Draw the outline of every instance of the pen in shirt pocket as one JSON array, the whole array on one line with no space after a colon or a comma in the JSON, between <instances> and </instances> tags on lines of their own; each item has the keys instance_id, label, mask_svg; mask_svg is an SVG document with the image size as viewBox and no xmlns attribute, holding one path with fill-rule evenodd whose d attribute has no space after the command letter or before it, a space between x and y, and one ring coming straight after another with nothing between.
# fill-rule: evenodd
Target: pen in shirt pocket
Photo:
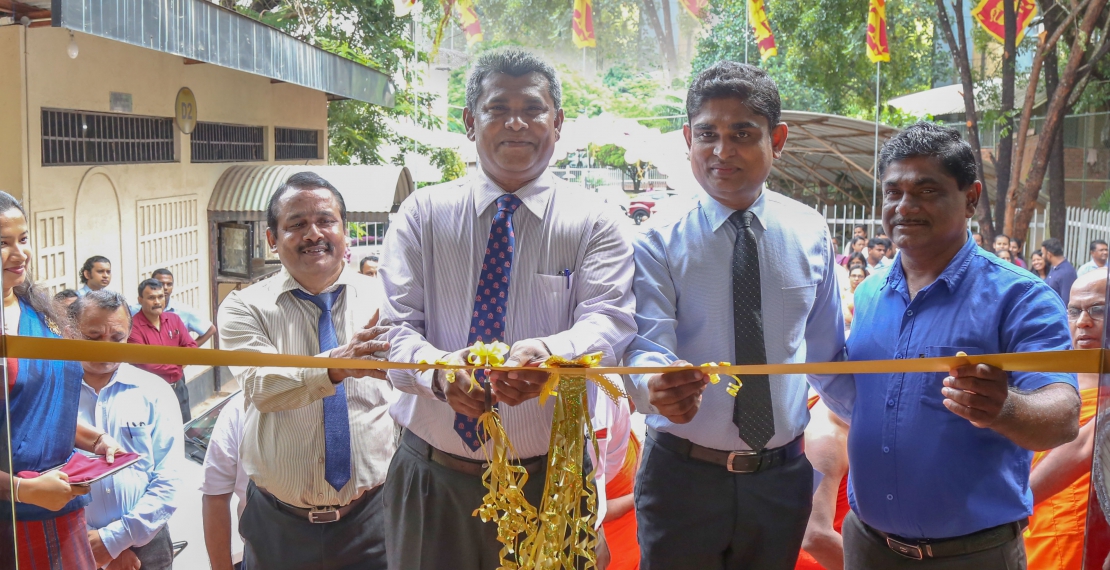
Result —
<instances>
[{"instance_id":1,"label":"pen in shirt pocket","mask_svg":"<svg viewBox=\"0 0 1110 570\"><path fill-rule=\"evenodd\" d=\"M570 269L566 267L561 273L565 277L566 281L566 288L569 290L571 286L571 275L572 273Z\"/></svg>"}]
</instances>

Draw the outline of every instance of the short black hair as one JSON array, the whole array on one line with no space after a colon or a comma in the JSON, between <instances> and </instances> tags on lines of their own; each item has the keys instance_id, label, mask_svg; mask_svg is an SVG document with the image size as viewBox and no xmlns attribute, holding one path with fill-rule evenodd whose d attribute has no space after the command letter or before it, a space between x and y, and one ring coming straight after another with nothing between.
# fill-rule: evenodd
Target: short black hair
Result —
<instances>
[{"instance_id":1,"label":"short black hair","mask_svg":"<svg viewBox=\"0 0 1110 570\"><path fill-rule=\"evenodd\" d=\"M1096 249L1096 246L1099 245L1107 246L1108 245L1106 241L1101 239L1097 239L1090 242L1089 251L1093 253Z\"/></svg>"},{"instance_id":2,"label":"short black hair","mask_svg":"<svg viewBox=\"0 0 1110 570\"><path fill-rule=\"evenodd\" d=\"M978 236L982 239L984 237L982 233L978 232L973 232L972 235L974 236Z\"/></svg>"},{"instance_id":3,"label":"short black hair","mask_svg":"<svg viewBox=\"0 0 1110 570\"><path fill-rule=\"evenodd\" d=\"M1002 237L1007 239L1007 241L1011 241L1011 238L1007 235L1003 233L1000 233L995 235L994 239L997 241L998 238Z\"/></svg>"},{"instance_id":4,"label":"short black hair","mask_svg":"<svg viewBox=\"0 0 1110 570\"><path fill-rule=\"evenodd\" d=\"M908 127L887 141L879 152L878 172L880 179L892 162L923 156L936 158L948 174L955 178L960 189L967 188L977 180L977 166L974 154L970 146L955 129L928 122L918 122Z\"/></svg>"},{"instance_id":5,"label":"short black hair","mask_svg":"<svg viewBox=\"0 0 1110 570\"><path fill-rule=\"evenodd\" d=\"M1042 247L1048 252L1056 256L1064 256L1064 247L1062 241L1057 238L1050 238L1042 241Z\"/></svg>"},{"instance_id":6,"label":"short black hair","mask_svg":"<svg viewBox=\"0 0 1110 570\"><path fill-rule=\"evenodd\" d=\"M866 268L868 264L866 257L861 253L857 252L853 252L848 259L847 266L851 271L851 267L854 262L859 261Z\"/></svg>"},{"instance_id":7,"label":"short black hair","mask_svg":"<svg viewBox=\"0 0 1110 570\"><path fill-rule=\"evenodd\" d=\"M62 302L70 298L78 298L79 294L75 290L66 288L60 291L54 296L54 300L57 301Z\"/></svg>"},{"instance_id":8,"label":"short black hair","mask_svg":"<svg viewBox=\"0 0 1110 570\"><path fill-rule=\"evenodd\" d=\"M153 278L149 278L141 282L138 287L138 295L140 299L142 298L146 289L149 288L156 290L160 290L163 289L163 285L161 281Z\"/></svg>"},{"instance_id":9,"label":"short black hair","mask_svg":"<svg viewBox=\"0 0 1110 570\"><path fill-rule=\"evenodd\" d=\"M1024 243L1022 239L1015 237L1011 237L1013 238L1010 238L1011 243L1017 243L1020 248Z\"/></svg>"},{"instance_id":10,"label":"short black hair","mask_svg":"<svg viewBox=\"0 0 1110 570\"><path fill-rule=\"evenodd\" d=\"M75 327L79 324L80 317L89 306L111 311L118 311L122 307L127 311L128 317L127 321L130 327L132 321L128 304L120 293L105 289L97 290L80 297L67 308L67 315L71 324Z\"/></svg>"},{"instance_id":11,"label":"short black hair","mask_svg":"<svg viewBox=\"0 0 1110 570\"><path fill-rule=\"evenodd\" d=\"M370 262L379 262L379 257L376 255L370 255L361 259L359 263L358 267L360 271L365 263Z\"/></svg>"},{"instance_id":12,"label":"short black hair","mask_svg":"<svg viewBox=\"0 0 1110 570\"><path fill-rule=\"evenodd\" d=\"M156 278L161 275L165 275L173 278L172 272L167 268L158 268L151 273L151 278Z\"/></svg>"},{"instance_id":13,"label":"short black hair","mask_svg":"<svg viewBox=\"0 0 1110 570\"><path fill-rule=\"evenodd\" d=\"M765 70L756 66L726 60L722 60L699 73L694 79L688 91L686 102L687 118L690 123L708 100L726 98L736 98L753 112L767 119L769 129L779 124L781 113L781 99L777 86Z\"/></svg>"},{"instance_id":14,"label":"short black hair","mask_svg":"<svg viewBox=\"0 0 1110 570\"><path fill-rule=\"evenodd\" d=\"M96 255L89 258L85 261L79 276L81 284L87 284L88 280L85 276L85 272L90 272L93 270L95 263L107 263L111 266L111 263L109 259L103 256Z\"/></svg>"},{"instance_id":15,"label":"short black hair","mask_svg":"<svg viewBox=\"0 0 1110 570\"><path fill-rule=\"evenodd\" d=\"M849 243L850 247L851 247L860 242L864 242L866 246L867 238L859 236L853 236L850 241Z\"/></svg>"},{"instance_id":16,"label":"short black hair","mask_svg":"<svg viewBox=\"0 0 1110 570\"><path fill-rule=\"evenodd\" d=\"M866 232L868 228L866 225L862 224L858 224L853 227L853 231L856 229L862 229L866 234Z\"/></svg>"},{"instance_id":17,"label":"short black hair","mask_svg":"<svg viewBox=\"0 0 1110 570\"><path fill-rule=\"evenodd\" d=\"M342 221L346 224L347 214L345 202L341 193L330 183L314 172L301 172L293 175L274 192L269 201L267 211L267 227L276 234L278 223L278 210L280 198L289 190L299 191L306 190L326 189L330 191L338 202Z\"/></svg>"},{"instance_id":18,"label":"short black hair","mask_svg":"<svg viewBox=\"0 0 1110 570\"><path fill-rule=\"evenodd\" d=\"M878 245L882 245L886 249L890 249L893 244L889 239L881 237L872 237L868 242L867 247L872 248Z\"/></svg>"},{"instance_id":19,"label":"short black hair","mask_svg":"<svg viewBox=\"0 0 1110 570\"><path fill-rule=\"evenodd\" d=\"M537 55L517 47L509 47L486 52L479 56L467 79L465 98L465 105L472 113L476 111L478 102L483 92L483 83L486 78L498 72L515 78L533 73L537 73L545 77L548 83L548 90L556 110L561 108L562 96L561 83L554 68L546 61Z\"/></svg>"}]
</instances>

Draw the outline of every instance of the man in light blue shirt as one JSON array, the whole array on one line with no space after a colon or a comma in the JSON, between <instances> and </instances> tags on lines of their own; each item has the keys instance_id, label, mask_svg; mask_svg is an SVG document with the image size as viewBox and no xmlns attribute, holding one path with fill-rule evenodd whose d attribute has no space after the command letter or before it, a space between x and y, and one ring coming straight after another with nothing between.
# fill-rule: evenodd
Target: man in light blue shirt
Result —
<instances>
[{"instance_id":1,"label":"man in light blue shirt","mask_svg":"<svg viewBox=\"0 0 1110 570\"><path fill-rule=\"evenodd\" d=\"M195 339L197 345L202 346L218 331L213 323L188 306L173 300L171 296L174 288L174 278L172 272L165 268L160 268L153 271L151 277L162 283L166 299L165 312L175 313L182 321L190 332L197 335ZM130 311L133 316L141 310L141 304L130 305Z\"/></svg>"},{"instance_id":2,"label":"man in light blue shirt","mask_svg":"<svg viewBox=\"0 0 1110 570\"><path fill-rule=\"evenodd\" d=\"M119 442L125 451L140 454L142 458L137 463L93 484L91 490L92 502L86 509L89 538L97 563L103 567L113 563L120 568L134 567L136 561L146 570L172 569L172 544L166 523L176 510L175 496L181 487L180 470L184 455L181 413L175 395L168 385L158 377L127 364L83 362L84 375L78 413L79 419L104 431ZM108 291L90 292L70 306L69 312L78 339L126 343L131 325L125 300L117 293Z\"/></svg>"},{"instance_id":3,"label":"man in light blue shirt","mask_svg":"<svg viewBox=\"0 0 1110 570\"><path fill-rule=\"evenodd\" d=\"M636 241L634 250L638 332L624 358L631 366L700 365L711 361L744 364L817 362L841 359L845 344L832 242L824 219L814 209L766 189L764 183L787 138L787 126L779 121L780 103L776 84L758 67L723 61L704 71L694 82L686 101L690 124L684 128L694 175L706 192L676 221L653 228ZM703 373L691 370L658 375L632 375L627 385L639 411L647 414L648 428L636 501L642 569L794 569L811 508L813 469L802 453L802 435L809 418L805 375L744 376L736 399L726 391L726 382L711 386ZM830 409L849 416L855 394L852 380L813 378Z\"/></svg>"}]
</instances>

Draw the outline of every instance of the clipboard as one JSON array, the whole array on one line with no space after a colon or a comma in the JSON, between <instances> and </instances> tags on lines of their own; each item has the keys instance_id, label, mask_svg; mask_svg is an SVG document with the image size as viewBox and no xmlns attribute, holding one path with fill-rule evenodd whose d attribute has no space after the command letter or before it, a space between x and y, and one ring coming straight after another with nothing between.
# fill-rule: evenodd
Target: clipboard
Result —
<instances>
[{"instance_id":1,"label":"clipboard","mask_svg":"<svg viewBox=\"0 0 1110 570\"><path fill-rule=\"evenodd\" d=\"M143 455L137 455L133 457L122 459L118 458L113 462L108 470L86 481L70 483L71 486L77 486L86 487L94 483L109 477L122 470L133 465L142 459ZM42 475L55 471L62 470L69 462L41 472ZM95 459L103 459L103 456L95 456Z\"/></svg>"}]
</instances>

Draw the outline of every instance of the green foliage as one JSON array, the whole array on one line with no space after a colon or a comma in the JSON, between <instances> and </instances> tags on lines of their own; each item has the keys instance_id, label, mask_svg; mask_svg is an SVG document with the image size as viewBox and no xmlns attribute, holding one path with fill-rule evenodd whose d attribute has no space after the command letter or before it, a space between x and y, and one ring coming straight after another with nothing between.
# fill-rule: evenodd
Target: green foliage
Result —
<instances>
[{"instance_id":1,"label":"green foliage","mask_svg":"<svg viewBox=\"0 0 1110 570\"><path fill-rule=\"evenodd\" d=\"M641 161L627 163L624 158L626 149L616 145L608 144L601 146L590 145L588 151L597 165L622 170L633 183L633 189L638 193L644 170L650 165Z\"/></svg>"},{"instance_id":2,"label":"green foliage","mask_svg":"<svg viewBox=\"0 0 1110 570\"><path fill-rule=\"evenodd\" d=\"M463 121L463 114L462 109L465 105L465 96L466 68L460 67L451 71L448 83L448 128L449 132L464 133L465 135L466 130Z\"/></svg>"},{"instance_id":3,"label":"green foliage","mask_svg":"<svg viewBox=\"0 0 1110 570\"><path fill-rule=\"evenodd\" d=\"M868 3L855 0L778 0L767 7L779 54L762 63L751 34L745 34L745 0L725 0L711 4L711 12L716 23L698 45L698 54L692 65L694 74L722 59L744 61L744 38L748 39L748 62L766 67L779 86L784 108L797 110L874 118L876 66L867 59L865 44ZM936 80L949 77L951 64L944 65L946 54L937 54L934 43L943 41L934 29L935 5L931 0L908 0L887 4L888 32L892 61L882 66L882 95L889 98L930 88Z\"/></svg>"}]
</instances>

